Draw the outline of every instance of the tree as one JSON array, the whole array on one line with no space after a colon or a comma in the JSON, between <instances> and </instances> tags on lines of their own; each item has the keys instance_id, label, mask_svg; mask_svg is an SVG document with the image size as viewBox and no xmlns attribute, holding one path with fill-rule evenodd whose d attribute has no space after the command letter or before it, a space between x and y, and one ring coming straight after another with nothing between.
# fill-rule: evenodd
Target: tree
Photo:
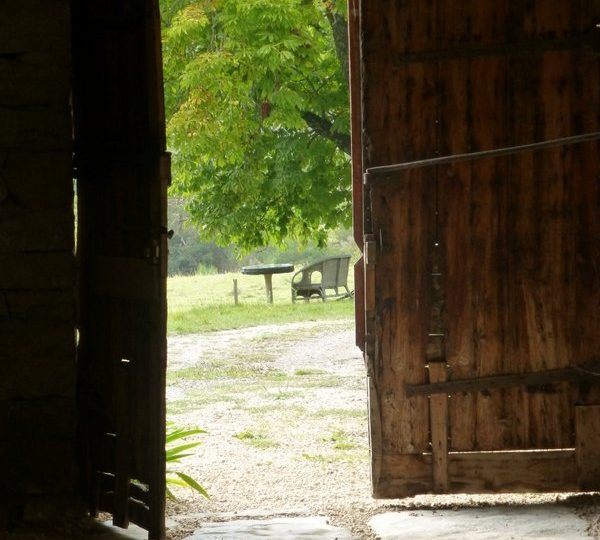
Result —
<instances>
[{"instance_id":1,"label":"tree","mask_svg":"<svg viewBox=\"0 0 600 540\"><path fill-rule=\"evenodd\" d=\"M345 0L163 0L165 80L165 94L170 149L173 153L174 192L186 199L188 211L204 237L214 239L224 246L233 243L246 250L274 242L279 243L287 237L324 243L329 229L350 224L351 208L347 45Z\"/></svg>"}]
</instances>

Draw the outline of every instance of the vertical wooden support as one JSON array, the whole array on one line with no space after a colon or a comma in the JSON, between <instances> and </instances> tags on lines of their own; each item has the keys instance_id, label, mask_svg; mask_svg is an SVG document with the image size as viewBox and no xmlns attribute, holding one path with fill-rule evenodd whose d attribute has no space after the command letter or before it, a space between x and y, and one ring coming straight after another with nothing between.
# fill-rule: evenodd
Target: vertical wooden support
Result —
<instances>
[{"instance_id":1,"label":"vertical wooden support","mask_svg":"<svg viewBox=\"0 0 600 540\"><path fill-rule=\"evenodd\" d=\"M375 296L375 268L377 252L376 243L374 236L369 234L364 236L364 284L363 288L364 294L365 321L366 331L364 347L364 356L367 369L368 375L372 376L374 349L374 338Z\"/></svg>"},{"instance_id":2,"label":"vertical wooden support","mask_svg":"<svg viewBox=\"0 0 600 540\"><path fill-rule=\"evenodd\" d=\"M349 63L349 81L351 120L352 187L354 240L362 252L364 248L363 241L364 230L363 221L363 188L362 146L361 125L362 121L361 108L361 79L360 56L360 33L359 0L348 0L348 41ZM364 260L362 256L354 266L355 286L355 333L357 346L364 352L366 335L364 281L365 277Z\"/></svg>"},{"instance_id":3,"label":"vertical wooden support","mask_svg":"<svg viewBox=\"0 0 600 540\"><path fill-rule=\"evenodd\" d=\"M116 384L117 410L116 457L114 504L113 525L123 528L127 528L130 522L129 515L130 459L131 454L130 433L130 428L129 424L130 416L129 396L131 364L131 360L125 358L120 360L116 368L117 378Z\"/></svg>"},{"instance_id":4,"label":"vertical wooden support","mask_svg":"<svg viewBox=\"0 0 600 540\"><path fill-rule=\"evenodd\" d=\"M580 406L576 407L576 457L579 489L586 491L596 491L600 489L600 406Z\"/></svg>"},{"instance_id":5,"label":"vertical wooden support","mask_svg":"<svg viewBox=\"0 0 600 540\"><path fill-rule=\"evenodd\" d=\"M237 306L239 302L238 291L238 281L239 280L235 279L233 281L233 286L234 304Z\"/></svg>"},{"instance_id":6,"label":"vertical wooden support","mask_svg":"<svg viewBox=\"0 0 600 540\"><path fill-rule=\"evenodd\" d=\"M449 488L448 473L448 398L446 394L435 394L430 396L430 418L431 432L432 458L433 491L442 493L447 492ZM446 366L445 362L431 362L429 365L429 378L430 382L442 382L446 381Z\"/></svg>"}]
</instances>

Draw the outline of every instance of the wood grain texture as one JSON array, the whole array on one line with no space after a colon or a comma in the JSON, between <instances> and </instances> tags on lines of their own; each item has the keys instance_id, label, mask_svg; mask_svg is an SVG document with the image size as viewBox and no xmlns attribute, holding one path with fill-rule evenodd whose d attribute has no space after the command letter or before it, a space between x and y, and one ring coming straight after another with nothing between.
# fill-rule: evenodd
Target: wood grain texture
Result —
<instances>
[{"instance_id":1,"label":"wood grain texture","mask_svg":"<svg viewBox=\"0 0 600 540\"><path fill-rule=\"evenodd\" d=\"M586 491L597 491L600 487L600 406L578 406L576 409L576 445L575 449L576 455L579 489Z\"/></svg>"},{"instance_id":2,"label":"wood grain texture","mask_svg":"<svg viewBox=\"0 0 600 540\"><path fill-rule=\"evenodd\" d=\"M440 493L445 493L449 488L448 465L448 398L447 394L439 394L430 396L431 451L432 457L433 491ZM443 382L447 379L446 364L438 362L430 362L429 367L429 379L431 383L439 382Z\"/></svg>"},{"instance_id":3,"label":"wood grain texture","mask_svg":"<svg viewBox=\"0 0 600 540\"><path fill-rule=\"evenodd\" d=\"M469 453L454 453L449 455L449 472L451 487L450 491L458 493L547 492L577 490L577 474L574 451L570 450L561 451Z\"/></svg>"},{"instance_id":4,"label":"wood grain texture","mask_svg":"<svg viewBox=\"0 0 600 540\"><path fill-rule=\"evenodd\" d=\"M375 338L374 387L379 413L382 455L424 453L428 423L427 404L405 399L400 385L423 379L428 331L437 327L443 335L450 377L460 379L550 370L584 364L597 356L600 333L600 259L598 143L588 142L513 156L485 159L396 174L373 182L364 197L366 233L375 237L379 247L375 276L375 322L366 332ZM361 3L362 101L363 168L529 143L594 131L600 127L600 62L591 45L597 39L600 2L473 2L401 2L367 0ZM565 382L545 387L504 389L452 395L449 401L451 451L493 451L573 448L575 403L600 404L599 388ZM573 454L515 453L516 467L502 478L502 460L512 457L476 452L477 457L451 458L450 490L554 490L577 485ZM417 466L413 485L410 471L374 456L378 461L380 497L432 488L423 483ZM439 233L445 306L439 322L431 308L431 290L424 277L431 272L430 241L435 227Z\"/></svg>"},{"instance_id":5,"label":"wood grain texture","mask_svg":"<svg viewBox=\"0 0 600 540\"><path fill-rule=\"evenodd\" d=\"M568 492L577 490L577 468L574 450L556 450L558 451L449 453L448 458L448 468L449 486L446 493L501 493L532 492ZM434 488L431 476L432 468L432 454L405 454L387 455L380 456L382 475L374 496L380 498L410 497L420 493L434 493Z\"/></svg>"},{"instance_id":6,"label":"wood grain texture","mask_svg":"<svg viewBox=\"0 0 600 540\"><path fill-rule=\"evenodd\" d=\"M427 320L428 311L426 289L428 282L428 274L426 266L428 253L427 238L428 212L423 181L419 178L414 181L404 182L393 190L373 187L371 191L374 225L378 229L382 245L379 249L375 269L376 340L373 377L380 399L384 452L414 453L427 451L429 446L429 423L428 400L424 397L407 400L404 393L404 383L417 384L425 381L425 356L428 329Z\"/></svg>"},{"instance_id":7,"label":"wood grain texture","mask_svg":"<svg viewBox=\"0 0 600 540\"><path fill-rule=\"evenodd\" d=\"M385 498L408 497L421 493L431 493L433 489L432 476L432 461L431 454L385 454L372 457L378 464L381 474L378 483L373 486L375 498Z\"/></svg>"}]
</instances>

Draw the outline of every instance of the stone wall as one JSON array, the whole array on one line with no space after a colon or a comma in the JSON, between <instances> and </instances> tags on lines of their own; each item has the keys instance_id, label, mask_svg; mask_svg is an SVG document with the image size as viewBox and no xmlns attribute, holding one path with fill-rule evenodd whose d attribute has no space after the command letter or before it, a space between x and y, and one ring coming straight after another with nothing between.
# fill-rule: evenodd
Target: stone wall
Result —
<instances>
[{"instance_id":1,"label":"stone wall","mask_svg":"<svg viewBox=\"0 0 600 540\"><path fill-rule=\"evenodd\" d=\"M0 3L0 466L0 531L9 520L31 517L47 506L68 498L74 493L77 473L75 465L75 381L76 375L74 305L75 280L71 112L70 23L69 0L19 0Z\"/></svg>"}]
</instances>

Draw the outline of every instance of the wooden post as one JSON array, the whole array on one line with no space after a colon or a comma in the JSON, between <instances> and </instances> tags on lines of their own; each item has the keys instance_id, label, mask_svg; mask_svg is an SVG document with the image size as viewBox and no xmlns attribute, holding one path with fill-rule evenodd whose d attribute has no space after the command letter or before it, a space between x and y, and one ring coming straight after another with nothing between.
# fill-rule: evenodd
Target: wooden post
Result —
<instances>
[{"instance_id":1,"label":"wooden post","mask_svg":"<svg viewBox=\"0 0 600 540\"><path fill-rule=\"evenodd\" d=\"M234 302L236 306L237 306L239 302L238 293L238 281L237 279L233 279L233 286Z\"/></svg>"}]
</instances>

